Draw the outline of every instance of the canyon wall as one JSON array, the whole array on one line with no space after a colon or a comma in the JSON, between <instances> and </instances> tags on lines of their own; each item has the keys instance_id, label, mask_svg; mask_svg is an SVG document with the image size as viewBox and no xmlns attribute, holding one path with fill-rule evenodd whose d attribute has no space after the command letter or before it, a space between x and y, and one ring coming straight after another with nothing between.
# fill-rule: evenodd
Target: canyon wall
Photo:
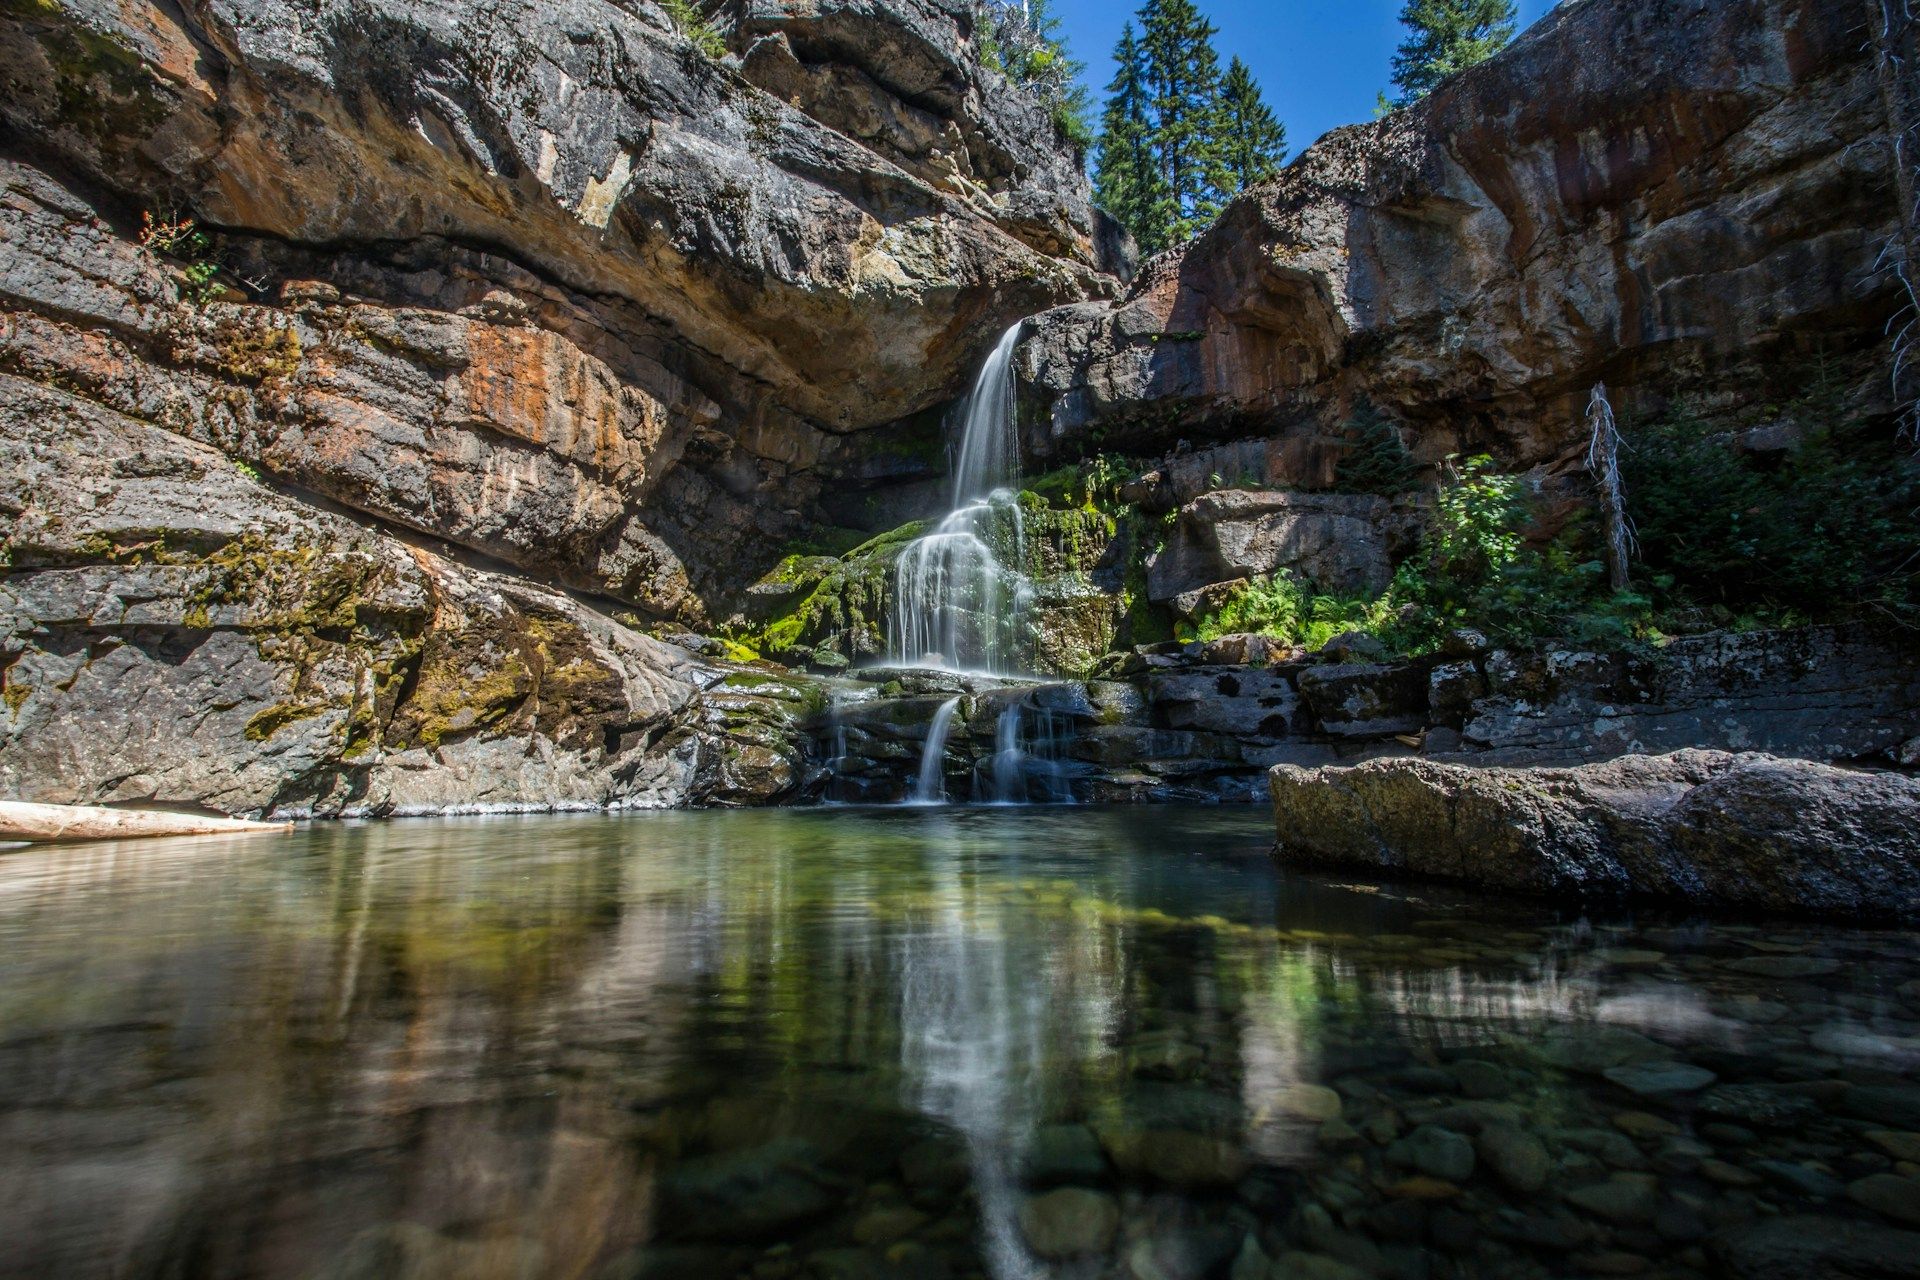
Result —
<instances>
[{"instance_id":1,"label":"canyon wall","mask_svg":"<svg viewBox=\"0 0 1920 1280\"><path fill-rule=\"evenodd\" d=\"M1648 412L1682 397L1710 414L1787 401L1824 358L1864 407L1887 407L1887 323L1899 300L1886 249L1903 235L1900 189L1872 16L1877 6L1809 0L1567 0L1492 60L1448 80L1418 106L1326 135L1274 180L1237 199L1196 242L1154 258L1122 304L1082 303L1039 316L1021 354L1030 451L1045 458L1113 448L1143 454L1191 446L1190 468L1285 487L1324 487L1342 446L1338 427L1365 399L1401 428L1421 460L1487 450L1512 469L1566 470L1583 444L1579 426L1590 388L1605 382L1623 413Z\"/></svg>"},{"instance_id":2,"label":"canyon wall","mask_svg":"<svg viewBox=\"0 0 1920 1280\"><path fill-rule=\"evenodd\" d=\"M37 800L194 802L234 812L386 812L474 805L754 803L796 793L807 766L789 730L814 695L802 686L701 659L636 627L707 625L714 601L777 559L870 428L944 403L1006 324L1051 304L1117 293L1131 248L1089 201L1085 177L1043 108L981 67L971 8L946 2L734 6L693 39L647 0L515 0L506 4L25 1L0 8L0 436L6 450L0 553L0 794Z\"/></svg>"},{"instance_id":3,"label":"canyon wall","mask_svg":"<svg viewBox=\"0 0 1920 1280\"><path fill-rule=\"evenodd\" d=\"M1221 585L1286 569L1376 590L1419 532L1418 499L1324 492L1355 443L1344 424L1369 401L1424 463L1482 448L1575 502L1581 404L1602 380L1629 416L1685 399L1710 415L1763 413L1823 361L1859 413L1888 411L1886 325L1899 303L1882 251L1902 233L1888 93L1866 6L1795 0L1569 0L1499 56L1402 113L1331 133L1187 247L1136 266L1049 111L984 66L974 10L962 0L722 0L686 32L653 0L0 0L0 441L13 464L0 479L0 795L39 800L169 801L239 812L393 812L475 805L761 803L818 793L823 692L711 635L782 637L781 660L835 669L876 652L899 523L938 507L945 412L1000 331L1031 315L1016 363L1030 469L1104 452L1135 459L1120 511L1035 499L1043 666L1085 675ZM1215 755L1243 773L1271 761L1239 742L1193 747L1171 692L1117 715L1098 751ZM1178 789L1172 764L1126 794ZM1418 726L1474 735L1438 714Z\"/></svg>"}]
</instances>

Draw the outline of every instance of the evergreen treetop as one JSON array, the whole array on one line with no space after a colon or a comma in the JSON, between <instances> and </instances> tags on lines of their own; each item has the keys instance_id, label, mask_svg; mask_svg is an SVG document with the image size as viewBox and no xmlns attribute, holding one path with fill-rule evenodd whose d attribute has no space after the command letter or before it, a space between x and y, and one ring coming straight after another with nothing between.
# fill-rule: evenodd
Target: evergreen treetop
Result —
<instances>
[{"instance_id":1,"label":"evergreen treetop","mask_svg":"<svg viewBox=\"0 0 1920 1280\"><path fill-rule=\"evenodd\" d=\"M1192 237L1209 223L1230 196L1276 172L1285 149L1284 130L1263 101L1248 69L1236 58L1223 78L1212 42L1216 30L1191 0L1147 0L1138 14L1139 30L1129 23L1114 51L1116 71L1108 89L1095 174L1096 201L1130 230L1144 252L1152 253Z\"/></svg>"},{"instance_id":2,"label":"evergreen treetop","mask_svg":"<svg viewBox=\"0 0 1920 1280\"><path fill-rule=\"evenodd\" d=\"M1392 79L1403 95L1393 106L1405 105L1426 96L1445 78L1487 59L1511 41L1515 33L1517 13L1515 0L1407 0L1399 19L1410 30L1392 61Z\"/></svg>"},{"instance_id":3,"label":"evergreen treetop","mask_svg":"<svg viewBox=\"0 0 1920 1280\"><path fill-rule=\"evenodd\" d=\"M1233 57L1222 85L1219 124L1217 131L1219 159L1230 179L1232 193L1242 191L1277 174L1286 151L1285 129L1265 103L1246 65L1237 57Z\"/></svg>"}]
</instances>

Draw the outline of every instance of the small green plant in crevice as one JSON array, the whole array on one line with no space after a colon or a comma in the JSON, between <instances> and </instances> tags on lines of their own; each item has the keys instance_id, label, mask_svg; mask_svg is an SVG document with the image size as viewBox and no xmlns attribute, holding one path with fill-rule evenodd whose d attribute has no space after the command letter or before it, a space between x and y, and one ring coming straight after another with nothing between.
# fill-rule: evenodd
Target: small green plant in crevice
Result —
<instances>
[{"instance_id":1,"label":"small green plant in crevice","mask_svg":"<svg viewBox=\"0 0 1920 1280\"><path fill-rule=\"evenodd\" d=\"M723 39L692 0L661 0L663 7L679 31L705 56L717 60L725 56L727 49Z\"/></svg>"},{"instance_id":2,"label":"small green plant in crevice","mask_svg":"<svg viewBox=\"0 0 1920 1280\"><path fill-rule=\"evenodd\" d=\"M180 262L187 285L187 295L190 301L203 305L215 295L220 266L214 258L211 238L191 219L173 214L156 215L148 209L142 215L141 245L156 253Z\"/></svg>"},{"instance_id":3,"label":"small green plant in crevice","mask_svg":"<svg viewBox=\"0 0 1920 1280\"><path fill-rule=\"evenodd\" d=\"M1385 628L1391 608L1385 597L1371 599L1322 594L1284 571L1253 580L1231 593L1190 627L1180 627L1180 639L1212 640L1228 634L1251 632L1267 635L1289 644L1315 649L1342 632L1357 630L1377 632Z\"/></svg>"}]
</instances>

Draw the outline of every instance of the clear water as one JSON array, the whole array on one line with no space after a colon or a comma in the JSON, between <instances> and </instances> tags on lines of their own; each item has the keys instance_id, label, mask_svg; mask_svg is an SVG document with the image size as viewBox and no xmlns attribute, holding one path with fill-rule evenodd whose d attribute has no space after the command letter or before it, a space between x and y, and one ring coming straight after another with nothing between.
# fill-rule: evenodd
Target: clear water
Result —
<instances>
[{"instance_id":1,"label":"clear water","mask_svg":"<svg viewBox=\"0 0 1920 1280\"><path fill-rule=\"evenodd\" d=\"M445 820L322 826L285 837L102 845L0 855L0 1274L66 1277L1263 1277L1803 1274L1764 1252L1841 1240L1880 1251L1873 1274L1908 1274L1920 1258L1895 1228L1911 1212L1920 1124L1920 947L1911 933L1643 919L1611 923L1420 887L1279 875L1266 860L1266 815L1254 810L912 808Z\"/></svg>"}]
</instances>

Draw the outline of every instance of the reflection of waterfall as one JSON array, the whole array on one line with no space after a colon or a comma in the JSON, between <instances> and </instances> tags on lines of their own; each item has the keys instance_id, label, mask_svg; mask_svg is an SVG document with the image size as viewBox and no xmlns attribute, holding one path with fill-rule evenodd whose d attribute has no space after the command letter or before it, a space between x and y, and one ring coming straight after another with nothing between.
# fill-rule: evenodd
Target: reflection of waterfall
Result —
<instances>
[{"instance_id":1,"label":"reflection of waterfall","mask_svg":"<svg viewBox=\"0 0 1920 1280\"><path fill-rule=\"evenodd\" d=\"M1021 1195L1016 1177L1039 1115L1041 1084L1034 1076L1044 1059L1048 988L1031 979L1030 956L1015 953L1014 939L1002 929L1003 914L966 891L949 858L942 854L936 875L939 902L928 928L907 933L900 940L899 974L902 1068L913 1105L955 1128L967 1141L989 1272L998 1280L1035 1280L1045 1273L1025 1247L1017 1224Z\"/></svg>"},{"instance_id":2,"label":"reflection of waterfall","mask_svg":"<svg viewBox=\"0 0 1920 1280\"><path fill-rule=\"evenodd\" d=\"M960 700L956 697L945 701L936 711L922 755L918 778L912 799L918 803L943 802L946 798L943 773L945 747Z\"/></svg>"},{"instance_id":3,"label":"reflection of waterfall","mask_svg":"<svg viewBox=\"0 0 1920 1280\"><path fill-rule=\"evenodd\" d=\"M966 401L951 511L933 531L910 543L897 562L894 606L889 628L891 660L904 664L1001 673L1017 672L1023 664L1025 619L1032 591L1023 571L1026 559L1023 519L1011 486L1020 469L1011 360L1022 328L1018 323L1004 333L985 362Z\"/></svg>"}]
</instances>

